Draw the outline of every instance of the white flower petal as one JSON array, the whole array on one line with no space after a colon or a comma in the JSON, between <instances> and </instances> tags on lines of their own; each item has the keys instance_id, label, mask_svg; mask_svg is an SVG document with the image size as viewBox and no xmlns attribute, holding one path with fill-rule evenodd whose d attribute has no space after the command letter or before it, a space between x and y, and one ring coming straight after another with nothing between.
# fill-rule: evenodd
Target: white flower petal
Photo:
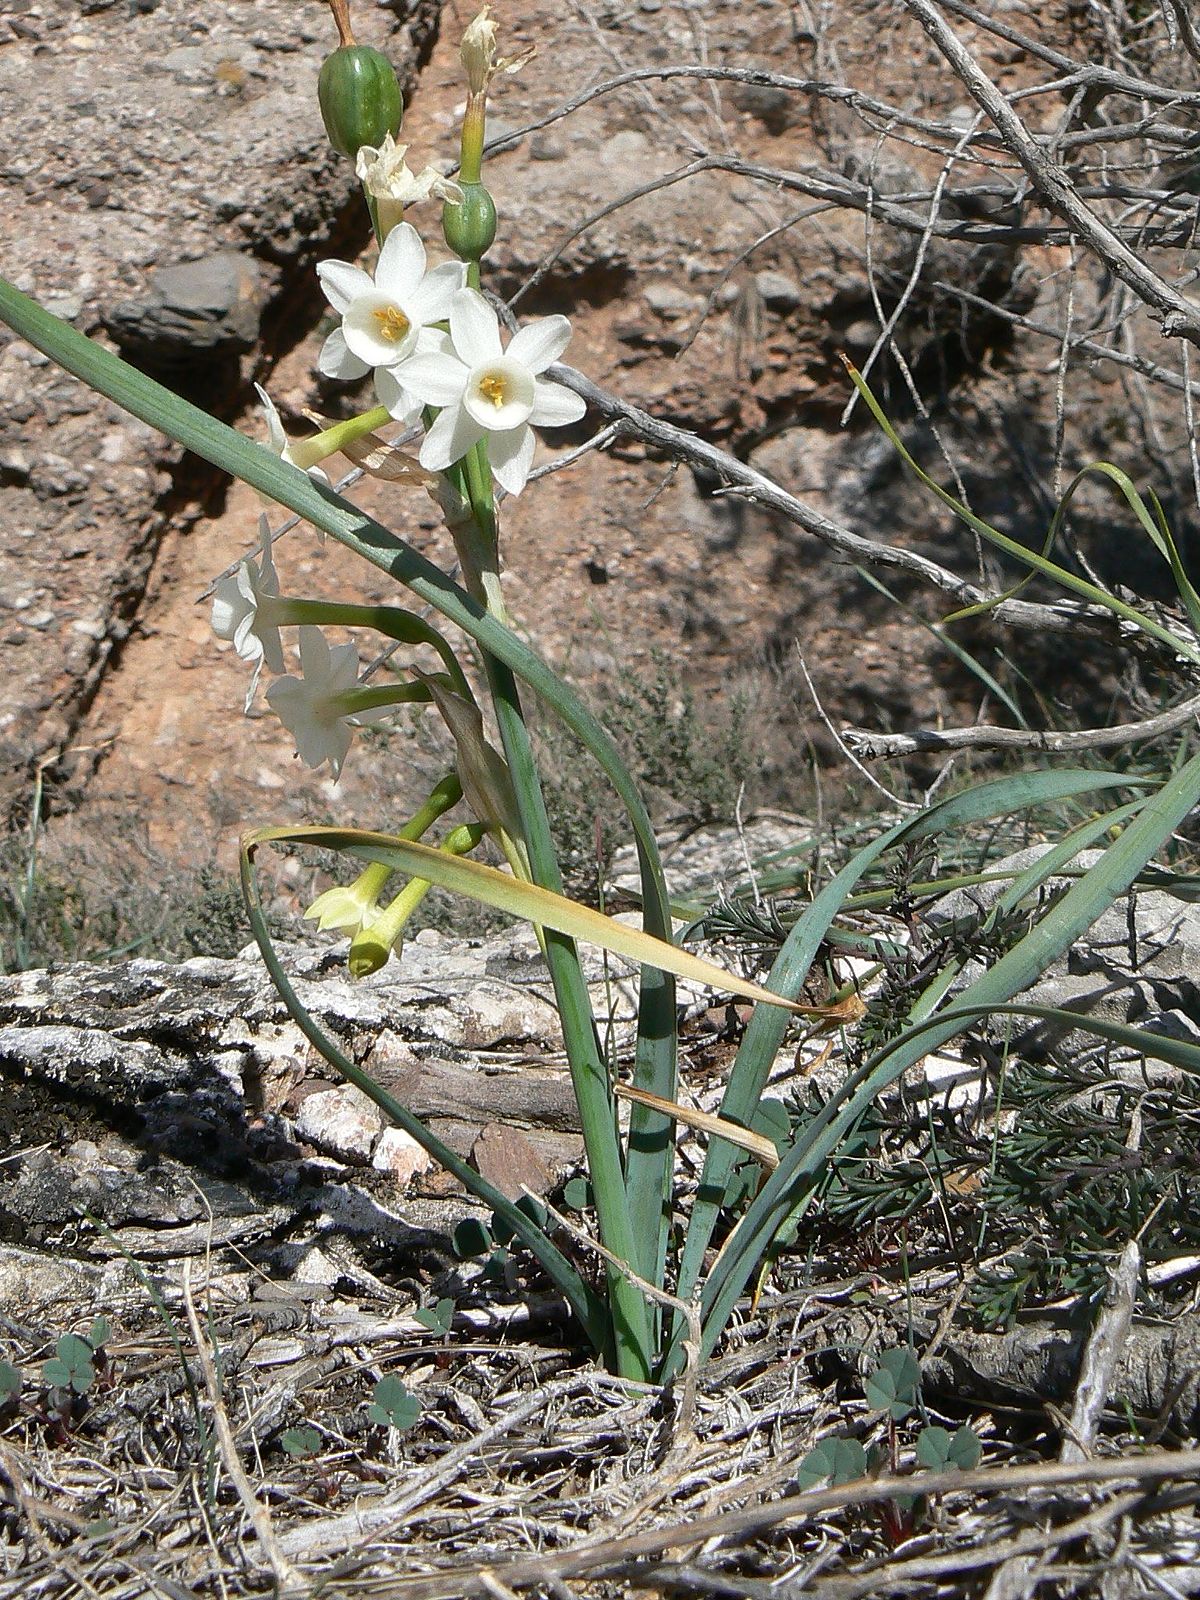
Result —
<instances>
[{"instance_id":1,"label":"white flower petal","mask_svg":"<svg viewBox=\"0 0 1200 1600\"><path fill-rule=\"evenodd\" d=\"M325 376L351 382L362 377L370 370L370 365L351 352L347 346L343 330L339 327L331 332L323 344L317 363L318 370Z\"/></svg>"},{"instance_id":2,"label":"white flower petal","mask_svg":"<svg viewBox=\"0 0 1200 1600\"><path fill-rule=\"evenodd\" d=\"M493 474L502 487L511 495L519 495L525 486L533 460L535 440L532 428L527 425L507 432L489 434L487 448Z\"/></svg>"},{"instance_id":3,"label":"white flower petal","mask_svg":"<svg viewBox=\"0 0 1200 1600\"><path fill-rule=\"evenodd\" d=\"M331 647L329 654L330 666L328 678L328 693L335 695L353 687L357 684L359 656L357 645L351 641Z\"/></svg>"},{"instance_id":4,"label":"white flower petal","mask_svg":"<svg viewBox=\"0 0 1200 1600\"><path fill-rule=\"evenodd\" d=\"M523 363L535 374L542 372L562 355L570 341L572 330L570 321L563 315L555 315L534 321L520 328L510 341L507 350L508 357Z\"/></svg>"},{"instance_id":5,"label":"white flower petal","mask_svg":"<svg viewBox=\"0 0 1200 1600\"><path fill-rule=\"evenodd\" d=\"M287 436L277 409L267 392L261 385L255 383L255 389L266 420L268 435L268 447L278 455L282 456L287 446Z\"/></svg>"},{"instance_id":6,"label":"white flower petal","mask_svg":"<svg viewBox=\"0 0 1200 1600\"><path fill-rule=\"evenodd\" d=\"M232 643L243 620L253 609L252 593L247 563L243 562L235 573L227 575L218 581L214 590L211 617L211 625L218 638Z\"/></svg>"},{"instance_id":7,"label":"white flower petal","mask_svg":"<svg viewBox=\"0 0 1200 1600\"><path fill-rule=\"evenodd\" d=\"M485 432L460 405L452 405L443 410L430 429L423 442L419 454L420 464L430 470L440 471L462 458Z\"/></svg>"},{"instance_id":8,"label":"white flower petal","mask_svg":"<svg viewBox=\"0 0 1200 1600\"><path fill-rule=\"evenodd\" d=\"M418 331L399 305L390 297L373 288L368 292L358 297L345 313L342 326L347 345L352 353L371 366L393 365L405 359L415 351Z\"/></svg>"},{"instance_id":9,"label":"white flower petal","mask_svg":"<svg viewBox=\"0 0 1200 1600\"><path fill-rule=\"evenodd\" d=\"M391 298L403 304L421 281L426 269L426 252L419 235L409 223L401 222L392 228L381 251L375 275L375 287Z\"/></svg>"},{"instance_id":10,"label":"white flower petal","mask_svg":"<svg viewBox=\"0 0 1200 1600\"><path fill-rule=\"evenodd\" d=\"M403 385L426 404L443 407L457 404L463 396L470 371L453 355L431 352L412 356L396 370Z\"/></svg>"},{"instance_id":11,"label":"white flower petal","mask_svg":"<svg viewBox=\"0 0 1200 1600\"><path fill-rule=\"evenodd\" d=\"M318 264L316 269L325 296L336 311L343 313L356 297L372 288L372 280L364 270L350 263L337 260L329 260Z\"/></svg>"},{"instance_id":12,"label":"white flower petal","mask_svg":"<svg viewBox=\"0 0 1200 1600\"><path fill-rule=\"evenodd\" d=\"M497 315L478 291L465 287L453 297L450 313L451 334L457 354L469 368L500 357L501 345Z\"/></svg>"},{"instance_id":13,"label":"white flower petal","mask_svg":"<svg viewBox=\"0 0 1200 1600\"><path fill-rule=\"evenodd\" d=\"M374 383L377 399L395 419L411 425L421 418L422 402L402 384L397 374L406 371L406 365L396 369L384 367L375 368Z\"/></svg>"},{"instance_id":14,"label":"white flower petal","mask_svg":"<svg viewBox=\"0 0 1200 1600\"><path fill-rule=\"evenodd\" d=\"M306 684L323 688L327 684L330 674L330 648L322 630L317 626L306 625L299 627L299 647L302 670Z\"/></svg>"},{"instance_id":15,"label":"white flower petal","mask_svg":"<svg viewBox=\"0 0 1200 1600\"><path fill-rule=\"evenodd\" d=\"M454 295L463 287L465 264L460 262L448 262L433 268L409 294L404 306L413 321L423 325L448 320Z\"/></svg>"},{"instance_id":16,"label":"white flower petal","mask_svg":"<svg viewBox=\"0 0 1200 1600\"><path fill-rule=\"evenodd\" d=\"M535 383L535 395L530 420L536 426L565 426L580 420L586 412L586 402L573 391L560 384L538 378Z\"/></svg>"}]
</instances>

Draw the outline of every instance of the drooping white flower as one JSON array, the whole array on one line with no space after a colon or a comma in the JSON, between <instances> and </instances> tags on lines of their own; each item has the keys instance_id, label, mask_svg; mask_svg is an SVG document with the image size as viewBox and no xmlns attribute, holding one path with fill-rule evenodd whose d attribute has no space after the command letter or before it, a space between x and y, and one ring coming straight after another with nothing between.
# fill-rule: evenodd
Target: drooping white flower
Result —
<instances>
[{"instance_id":1,"label":"drooping white flower","mask_svg":"<svg viewBox=\"0 0 1200 1600\"><path fill-rule=\"evenodd\" d=\"M268 436L267 443L269 448L284 461L308 473L315 480L329 484L328 475L318 466L311 462L305 447L305 441L291 441L286 433L278 410L263 387L255 382L255 387L267 426Z\"/></svg>"},{"instance_id":2,"label":"drooping white flower","mask_svg":"<svg viewBox=\"0 0 1200 1600\"><path fill-rule=\"evenodd\" d=\"M389 713L389 707L362 707L363 691L358 688L358 648L353 642L331 647L319 627L304 625L298 630L302 677L282 676L266 691L268 704L295 739L299 758L314 769L327 761L338 778L352 739L353 726Z\"/></svg>"},{"instance_id":3,"label":"drooping white flower","mask_svg":"<svg viewBox=\"0 0 1200 1600\"><path fill-rule=\"evenodd\" d=\"M464 456L480 438L486 438L489 459L496 479L511 495L519 494L526 483L534 452L533 426L565 426L582 418L586 403L572 391L539 375L563 354L572 334L569 319L558 314L525 325L502 347L497 315L478 291L466 287L454 295L450 309L450 337L413 356L403 367L403 386L423 403L442 408L421 447L420 464L439 472Z\"/></svg>"},{"instance_id":4,"label":"drooping white flower","mask_svg":"<svg viewBox=\"0 0 1200 1600\"><path fill-rule=\"evenodd\" d=\"M448 262L426 271L426 250L412 225L401 222L390 231L381 251L374 277L351 263L333 260L320 263L317 269L325 296L342 318L342 324L327 337L317 363L324 375L347 380L361 378L372 368L392 368L426 347L433 336L429 325L446 320L452 298L463 282L466 268L462 262Z\"/></svg>"},{"instance_id":5,"label":"drooping white flower","mask_svg":"<svg viewBox=\"0 0 1200 1600\"><path fill-rule=\"evenodd\" d=\"M242 562L235 572L219 580L214 591L211 621L218 638L232 642L239 658L256 663L245 702L247 714L251 708L264 663L274 672L284 672L283 650L278 627L269 620L269 601L279 594L278 579L272 556L272 535L268 518L264 513L259 519L260 553L257 565L249 559Z\"/></svg>"},{"instance_id":6,"label":"drooping white flower","mask_svg":"<svg viewBox=\"0 0 1200 1600\"><path fill-rule=\"evenodd\" d=\"M380 147L362 146L356 156L356 173L368 194L378 202L385 202L403 208L419 203L432 195L444 201L460 203L464 197L460 185L428 165L418 174L414 174L404 160L409 146L396 144L391 134L387 132Z\"/></svg>"}]
</instances>

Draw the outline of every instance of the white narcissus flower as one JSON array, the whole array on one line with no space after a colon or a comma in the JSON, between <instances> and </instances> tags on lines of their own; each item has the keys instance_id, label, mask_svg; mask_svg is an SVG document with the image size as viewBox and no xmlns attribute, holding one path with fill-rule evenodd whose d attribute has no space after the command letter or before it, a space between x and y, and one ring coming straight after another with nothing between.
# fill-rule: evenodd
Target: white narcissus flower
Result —
<instances>
[{"instance_id":1,"label":"white narcissus flower","mask_svg":"<svg viewBox=\"0 0 1200 1600\"><path fill-rule=\"evenodd\" d=\"M425 404L442 408L420 448L420 464L438 472L462 458L480 438L485 438L494 477L509 494L520 494L527 480L534 453L533 426L563 426L580 420L587 407L573 391L539 376L564 353L572 333L569 319L558 314L526 324L502 347L497 315L478 291L465 288L454 295L450 309L450 340L434 335L429 348L406 361L402 373L404 387Z\"/></svg>"},{"instance_id":2,"label":"white narcissus flower","mask_svg":"<svg viewBox=\"0 0 1200 1600\"><path fill-rule=\"evenodd\" d=\"M264 663L274 672L284 672L283 650L278 627L269 620L267 602L279 594L278 579L271 552L272 536L268 518L264 513L259 519L260 551L259 563L244 560L235 572L219 580L215 586L211 619L217 638L232 642L239 658L256 663L245 703L247 714L251 708Z\"/></svg>"},{"instance_id":3,"label":"white narcissus flower","mask_svg":"<svg viewBox=\"0 0 1200 1600\"><path fill-rule=\"evenodd\" d=\"M462 262L448 262L427 271L425 248L412 225L401 222L390 231L381 251L374 277L353 264L334 260L319 263L317 270L327 300L342 317L342 325L328 336L318 359L319 370L326 376L347 380L362 378L371 368L391 369L440 339L429 325L446 320L454 294L462 287L466 268ZM399 406L400 385L394 384L387 390ZM396 415L402 415L381 394L381 401ZM411 415L420 409L409 405Z\"/></svg>"},{"instance_id":4,"label":"white narcissus flower","mask_svg":"<svg viewBox=\"0 0 1200 1600\"><path fill-rule=\"evenodd\" d=\"M309 461L304 441L290 441L286 433L278 410L263 387L255 382L255 387L267 426L269 448L284 461L308 473L314 479L326 484L330 482L327 474L319 467Z\"/></svg>"},{"instance_id":5,"label":"white narcissus flower","mask_svg":"<svg viewBox=\"0 0 1200 1600\"><path fill-rule=\"evenodd\" d=\"M428 165L418 174L414 174L404 159L409 146L396 144L389 132L380 147L362 146L356 156L356 173L368 194L377 201L389 202L402 208L418 203L432 196L451 203L461 203L464 194L458 183L444 176L433 167Z\"/></svg>"},{"instance_id":6,"label":"white narcissus flower","mask_svg":"<svg viewBox=\"0 0 1200 1600\"><path fill-rule=\"evenodd\" d=\"M351 718L356 723L389 714L389 707L361 708L358 687L358 648L353 642L331 647L319 627L305 625L298 628L302 678L289 675L279 679L266 691L268 703L295 740L299 758L314 769L327 761L338 778L352 739Z\"/></svg>"}]
</instances>

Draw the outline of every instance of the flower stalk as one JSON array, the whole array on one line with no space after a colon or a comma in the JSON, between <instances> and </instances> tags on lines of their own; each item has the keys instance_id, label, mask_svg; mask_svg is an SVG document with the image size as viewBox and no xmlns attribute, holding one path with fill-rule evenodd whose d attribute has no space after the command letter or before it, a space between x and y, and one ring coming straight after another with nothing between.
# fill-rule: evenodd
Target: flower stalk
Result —
<instances>
[{"instance_id":1,"label":"flower stalk","mask_svg":"<svg viewBox=\"0 0 1200 1600\"><path fill-rule=\"evenodd\" d=\"M352 938L348 959L349 972L354 979L361 979L381 969L393 953L399 957L404 930L433 885L428 879L413 878L370 923L364 923ZM481 823L462 824L451 831L437 847L446 855L463 856L476 848L488 831Z\"/></svg>"}]
</instances>

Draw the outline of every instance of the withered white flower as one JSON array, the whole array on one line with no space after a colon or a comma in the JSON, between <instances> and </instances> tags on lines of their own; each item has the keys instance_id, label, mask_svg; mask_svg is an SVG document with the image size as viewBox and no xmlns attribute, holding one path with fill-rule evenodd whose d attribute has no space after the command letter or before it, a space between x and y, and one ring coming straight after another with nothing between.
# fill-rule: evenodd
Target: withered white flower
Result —
<instances>
[{"instance_id":1,"label":"withered white flower","mask_svg":"<svg viewBox=\"0 0 1200 1600\"><path fill-rule=\"evenodd\" d=\"M464 197L460 185L428 165L419 173L414 173L404 160L410 146L396 144L389 132L380 147L362 146L356 156L356 173L367 192L378 202L387 202L402 209L420 202L432 196L453 203L460 203Z\"/></svg>"}]
</instances>

